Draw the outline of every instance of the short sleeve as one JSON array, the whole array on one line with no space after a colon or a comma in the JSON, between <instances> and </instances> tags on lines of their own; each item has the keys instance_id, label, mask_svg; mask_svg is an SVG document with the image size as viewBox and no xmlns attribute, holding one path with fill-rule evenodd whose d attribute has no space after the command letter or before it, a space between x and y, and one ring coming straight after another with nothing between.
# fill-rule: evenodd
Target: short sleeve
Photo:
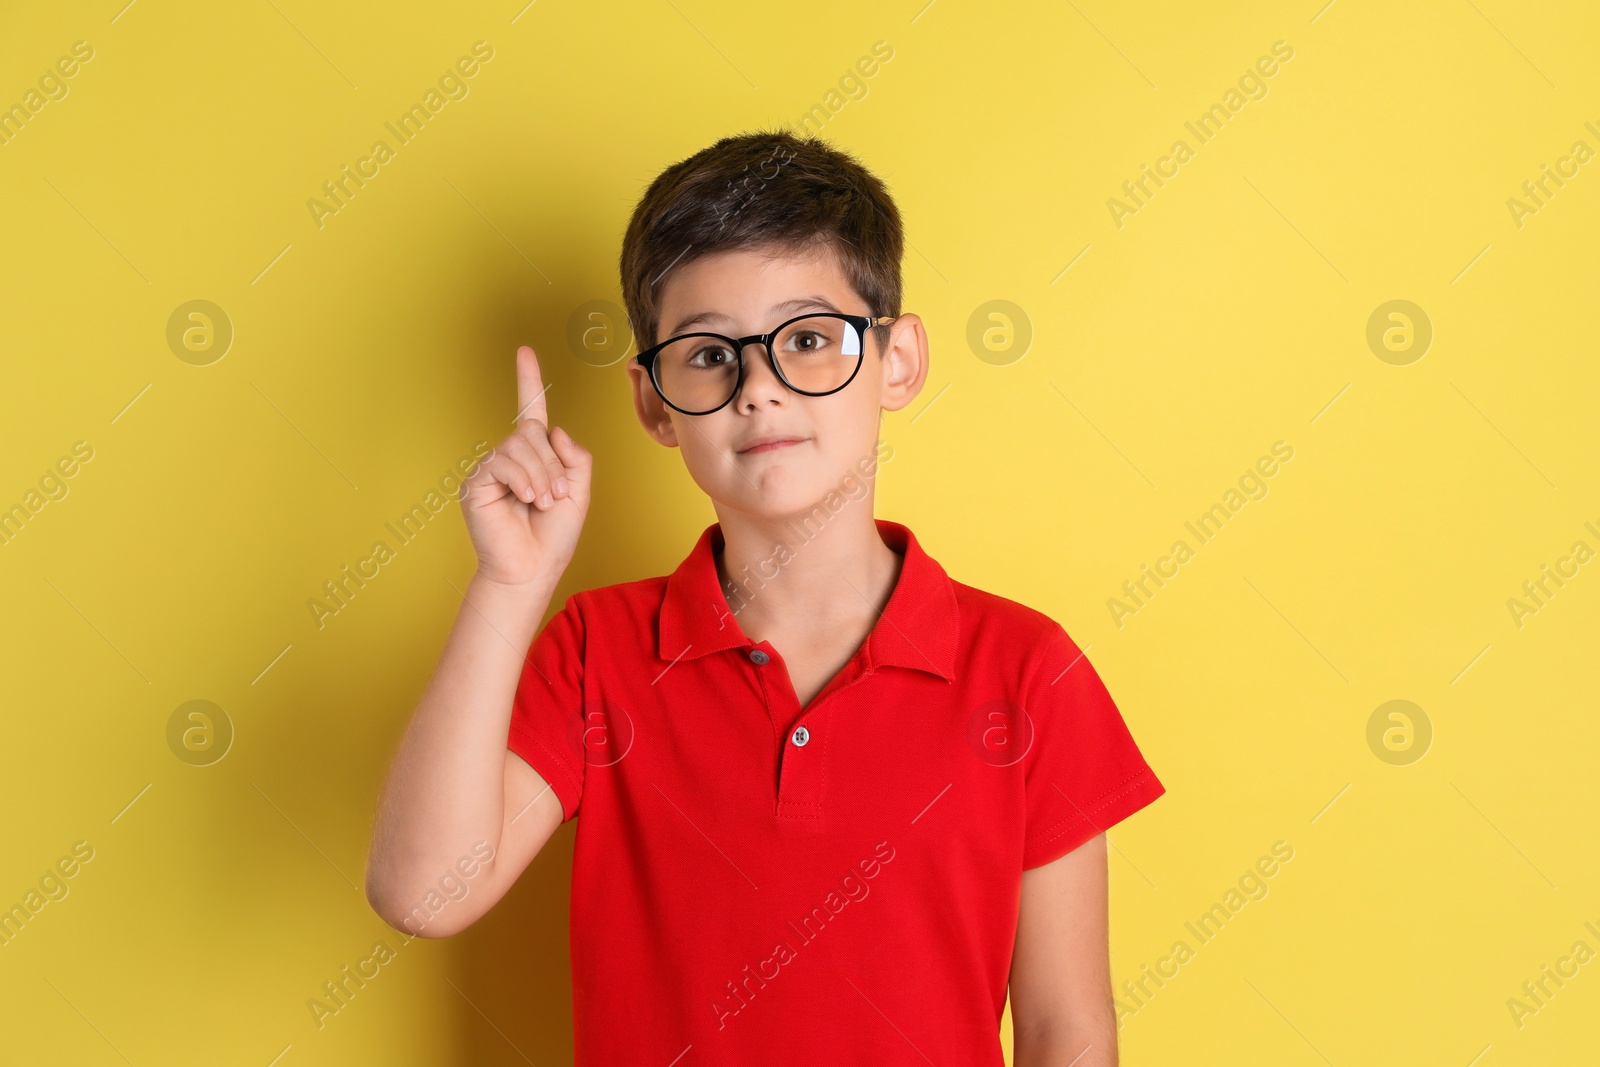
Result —
<instances>
[{"instance_id":1,"label":"short sleeve","mask_svg":"<svg viewBox=\"0 0 1600 1067\"><path fill-rule=\"evenodd\" d=\"M585 625L575 594L547 623L531 643L515 690L507 746L545 779L561 802L564 822L576 816L583 792L585 763L582 751L582 734Z\"/></svg>"},{"instance_id":2,"label":"short sleeve","mask_svg":"<svg viewBox=\"0 0 1600 1067\"><path fill-rule=\"evenodd\" d=\"M1050 626L1025 686L1023 705L1033 732L1030 747L1024 758L1026 821L1022 867L1027 869L1043 865L1071 851L1157 799L1166 790L1140 752L1120 712L1091 663L1058 623Z\"/></svg>"}]
</instances>

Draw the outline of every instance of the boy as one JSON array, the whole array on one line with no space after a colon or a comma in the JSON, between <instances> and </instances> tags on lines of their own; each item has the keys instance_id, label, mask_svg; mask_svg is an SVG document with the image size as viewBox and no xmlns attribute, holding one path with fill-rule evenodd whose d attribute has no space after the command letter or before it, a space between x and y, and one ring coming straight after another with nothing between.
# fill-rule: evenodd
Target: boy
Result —
<instances>
[{"instance_id":1,"label":"boy","mask_svg":"<svg viewBox=\"0 0 1600 1067\"><path fill-rule=\"evenodd\" d=\"M591 493L591 455L548 419L540 368L531 348L518 349L519 425L463 485L462 506L479 564L445 650L404 738L382 798L367 881L369 900L389 923L429 937L468 927L503 895L561 823L577 816L570 909L576 1064L1002 1064L999 1028L1010 983L1017 1067L1116 1063L1107 938L1105 830L1164 793L1095 671L1057 622L1029 607L951 580L905 526L872 516L881 411L903 409L921 392L930 364L922 321L901 311L901 221L884 184L823 141L774 132L726 138L661 173L635 210L620 255L624 300L643 350L628 366L636 415L654 441L677 449L718 516L671 575L578 592L539 630L553 591L574 553ZM441 904L416 905L451 870L472 871L465 896ZM452 867L478 841L492 860Z\"/></svg>"}]
</instances>

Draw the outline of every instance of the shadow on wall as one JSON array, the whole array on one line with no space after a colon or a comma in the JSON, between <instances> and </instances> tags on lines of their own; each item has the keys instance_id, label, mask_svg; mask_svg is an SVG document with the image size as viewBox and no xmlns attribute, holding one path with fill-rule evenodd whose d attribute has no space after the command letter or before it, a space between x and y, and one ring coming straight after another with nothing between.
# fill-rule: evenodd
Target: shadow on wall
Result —
<instances>
[{"instance_id":1,"label":"shadow on wall","mask_svg":"<svg viewBox=\"0 0 1600 1067\"><path fill-rule=\"evenodd\" d=\"M441 996L451 997L454 1032L452 1064L461 1067L519 1067L570 1064L574 1061L569 929L570 884L576 822L563 823L505 897L477 923L448 942L457 948L448 977L455 987L443 986Z\"/></svg>"}]
</instances>

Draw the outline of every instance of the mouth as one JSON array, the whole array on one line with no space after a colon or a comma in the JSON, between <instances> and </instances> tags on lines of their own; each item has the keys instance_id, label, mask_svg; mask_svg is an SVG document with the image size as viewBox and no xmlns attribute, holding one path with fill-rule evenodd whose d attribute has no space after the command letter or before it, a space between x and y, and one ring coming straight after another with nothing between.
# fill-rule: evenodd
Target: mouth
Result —
<instances>
[{"instance_id":1,"label":"mouth","mask_svg":"<svg viewBox=\"0 0 1600 1067\"><path fill-rule=\"evenodd\" d=\"M792 435L771 435L755 439L736 451L740 454L753 454L773 451L802 443L807 439Z\"/></svg>"}]
</instances>

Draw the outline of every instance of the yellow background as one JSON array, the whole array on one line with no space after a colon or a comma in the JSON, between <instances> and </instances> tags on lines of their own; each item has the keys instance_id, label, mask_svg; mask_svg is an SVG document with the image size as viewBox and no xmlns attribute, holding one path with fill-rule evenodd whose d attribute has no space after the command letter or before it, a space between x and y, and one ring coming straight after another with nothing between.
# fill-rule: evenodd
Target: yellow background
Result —
<instances>
[{"instance_id":1,"label":"yellow background","mask_svg":"<svg viewBox=\"0 0 1600 1067\"><path fill-rule=\"evenodd\" d=\"M1594 850L1600 563L1590 562L1519 629L1506 602L1580 540L1600 550L1595 311L1600 162L1591 162L1519 228L1505 202L1600 124L1600 20L1586 3L1526 7L1501 0L1194 5L652 2L329 6L291 0L224 5L107 1L0 14L0 105L17 100L79 39L95 55L1 152L0 506L11 507L80 439L95 454L0 552L5 658L0 906L18 902L80 840L95 856L0 954L1 1060L93 1064L560 1064L571 1052L566 920L570 825L494 912L458 939L410 944L319 1031L306 1002L381 940L398 943L358 891L381 776L457 609L474 557L453 504L319 631L306 605L480 440L498 441L513 416L513 348L531 340L546 370L553 417L596 453L597 495L566 591L669 572L713 515L673 454L650 443L632 419L621 364L580 358L564 340L575 308L620 300L615 258L631 206L658 170L729 133L798 121L881 39L894 54L820 129L888 181L907 220L906 307L927 320L934 362L925 397L887 419L878 515L907 522L952 576L1050 612L1086 647L1169 794L1112 832L1113 969L1118 988L1186 939L1196 954L1123 1025L1126 1064L1576 1064L1597 1057L1600 962L1590 962L1519 1028L1506 1002L1600 925L1600 863ZM481 38L495 57L320 230L305 204ZM1280 439L1295 456L1138 614L1116 625L1106 604ZM1121 228L1106 205L1280 39L1295 56ZM196 698L221 706L236 734L219 763L186 766L166 742L173 710ZM236 336L221 360L194 367L167 347L168 316L196 298L224 308ZM1424 308L1435 336L1420 361L1391 366L1366 345L1368 316L1393 298ZM1422 760L1391 766L1367 747L1368 718L1395 698L1420 706L1434 733ZM1185 932L1279 839L1295 853L1209 945ZM967 345L968 321L989 300L1012 301L1032 324L1032 346L986 362Z\"/></svg>"}]
</instances>

